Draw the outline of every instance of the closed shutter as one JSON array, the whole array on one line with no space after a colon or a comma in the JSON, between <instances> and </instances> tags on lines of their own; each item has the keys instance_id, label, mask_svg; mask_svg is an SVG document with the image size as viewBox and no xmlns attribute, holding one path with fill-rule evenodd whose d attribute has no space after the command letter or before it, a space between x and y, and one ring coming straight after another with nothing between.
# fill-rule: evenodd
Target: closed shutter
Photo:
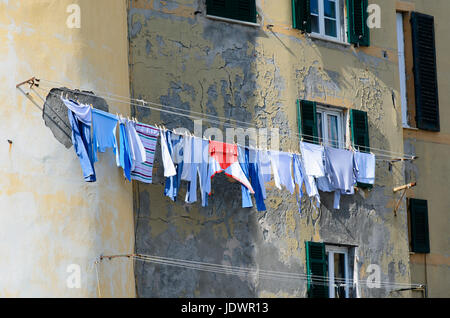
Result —
<instances>
[{"instance_id":1,"label":"closed shutter","mask_svg":"<svg viewBox=\"0 0 450 318\"><path fill-rule=\"evenodd\" d=\"M430 253L429 235L428 212L427 200L411 199L409 200L410 206L410 214L411 236L411 248L412 252L421 253Z\"/></svg>"},{"instance_id":2,"label":"closed shutter","mask_svg":"<svg viewBox=\"0 0 450 318\"><path fill-rule=\"evenodd\" d=\"M207 0L207 14L210 15L232 19L256 23L256 7L255 0Z\"/></svg>"},{"instance_id":3,"label":"closed shutter","mask_svg":"<svg viewBox=\"0 0 450 318\"><path fill-rule=\"evenodd\" d=\"M350 43L357 44L361 46L370 46L370 35L369 28L367 24L368 15L367 11L368 5L368 0L347 0L348 31L348 38Z\"/></svg>"},{"instance_id":4,"label":"closed shutter","mask_svg":"<svg viewBox=\"0 0 450 318\"><path fill-rule=\"evenodd\" d=\"M303 138L303 140L309 142L318 144L320 142L318 136L317 123L316 102L309 101L303 100L298 100L297 103L298 121L299 129L299 133Z\"/></svg>"},{"instance_id":5,"label":"closed shutter","mask_svg":"<svg viewBox=\"0 0 450 318\"><path fill-rule=\"evenodd\" d=\"M352 139L353 148L362 152L370 152L369 132L368 127L368 120L367 113L363 111L357 110L350 110L351 121L351 125ZM369 189L374 188L372 184L361 183L357 182L357 187L364 189Z\"/></svg>"},{"instance_id":6,"label":"closed shutter","mask_svg":"<svg viewBox=\"0 0 450 318\"><path fill-rule=\"evenodd\" d=\"M311 33L311 27L310 4L310 0L292 0L293 25L293 28L298 29L304 31L308 33Z\"/></svg>"},{"instance_id":7,"label":"closed shutter","mask_svg":"<svg viewBox=\"0 0 450 318\"><path fill-rule=\"evenodd\" d=\"M368 124L368 120L367 113L363 111L357 110L350 110L351 118L352 142L354 148L362 152L370 152L369 135Z\"/></svg>"},{"instance_id":8,"label":"closed shutter","mask_svg":"<svg viewBox=\"0 0 450 318\"><path fill-rule=\"evenodd\" d=\"M311 242L306 242L306 258L308 280L307 283L308 298L328 298L329 296L328 280L327 275L327 259L325 249L325 244L321 243Z\"/></svg>"},{"instance_id":9,"label":"closed shutter","mask_svg":"<svg viewBox=\"0 0 450 318\"><path fill-rule=\"evenodd\" d=\"M440 131L438 92L436 60L435 38L434 27L434 20L433 16L413 12L411 17L413 45L415 93L416 97L416 115L417 127L424 130L436 131Z\"/></svg>"}]
</instances>

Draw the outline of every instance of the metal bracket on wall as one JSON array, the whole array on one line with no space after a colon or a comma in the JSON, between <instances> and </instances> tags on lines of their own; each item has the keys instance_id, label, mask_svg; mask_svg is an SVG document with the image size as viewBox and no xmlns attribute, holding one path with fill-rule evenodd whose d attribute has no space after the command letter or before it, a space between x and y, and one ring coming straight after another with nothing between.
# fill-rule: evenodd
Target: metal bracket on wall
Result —
<instances>
[{"instance_id":1,"label":"metal bracket on wall","mask_svg":"<svg viewBox=\"0 0 450 318\"><path fill-rule=\"evenodd\" d=\"M408 184L394 188L393 191L395 193L403 190L402 194L396 205L394 209L394 215L397 216L397 212L401 202L405 195L407 190L411 188L416 186L416 182L413 182Z\"/></svg>"},{"instance_id":2,"label":"metal bracket on wall","mask_svg":"<svg viewBox=\"0 0 450 318\"><path fill-rule=\"evenodd\" d=\"M34 87L33 86L39 87L39 84L40 80L35 77L33 77L29 79L16 85L16 88L22 87L21 86L26 84L30 84L30 89Z\"/></svg>"}]
</instances>

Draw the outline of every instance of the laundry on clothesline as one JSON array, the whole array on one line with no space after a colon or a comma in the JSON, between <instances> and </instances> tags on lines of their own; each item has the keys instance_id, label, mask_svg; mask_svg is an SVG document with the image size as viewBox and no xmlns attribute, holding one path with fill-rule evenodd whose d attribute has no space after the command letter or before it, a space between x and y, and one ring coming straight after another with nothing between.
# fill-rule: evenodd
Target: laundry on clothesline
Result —
<instances>
[{"instance_id":1,"label":"laundry on clothesline","mask_svg":"<svg viewBox=\"0 0 450 318\"><path fill-rule=\"evenodd\" d=\"M314 206L319 207L321 203L319 190L325 192L334 192L334 209L340 209L340 195L354 195L356 183L375 184L375 155L352 150L339 149L305 142L300 143L301 155L279 151L255 149L196 137L145 124L93 108L92 105L84 105L76 101L60 97L68 109L69 122L72 128L72 141L82 169L85 182L96 182L94 163L98 161L98 152L105 153L108 148L112 148L118 167L122 168L126 179L151 184L155 153L159 139L165 180L164 195L176 202L183 180L187 189L184 201L189 204L197 203L199 190L203 208L208 206L208 200L212 193L212 180L216 174L223 173L241 183L242 208L256 207L258 211L267 211L265 201L267 197L266 183L273 181L277 189L286 190L295 196L301 213L301 200L304 194L308 196Z\"/></svg>"}]
</instances>

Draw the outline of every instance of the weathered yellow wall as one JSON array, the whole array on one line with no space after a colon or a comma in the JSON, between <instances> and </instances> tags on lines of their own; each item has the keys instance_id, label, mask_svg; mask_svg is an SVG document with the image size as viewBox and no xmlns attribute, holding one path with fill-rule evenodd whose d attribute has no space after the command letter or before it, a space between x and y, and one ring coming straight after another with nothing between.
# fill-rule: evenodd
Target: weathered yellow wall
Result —
<instances>
[{"instance_id":1,"label":"weathered yellow wall","mask_svg":"<svg viewBox=\"0 0 450 318\"><path fill-rule=\"evenodd\" d=\"M33 76L65 83L72 88L86 88L93 91L103 91L123 96L129 96L126 0L56 0L12 1L0 1L0 132L0 253L2 257L0 264L0 297L97 297L97 281L93 263L101 255L133 252L134 237L131 183L125 182L121 171L117 168L112 154L100 155L100 161L96 166L98 182L91 184L84 183L79 162L73 148L67 149L56 141L42 119L42 101L36 93L31 94L34 103L15 88L15 84ZM100 288L102 296L135 297L135 288L132 262L116 260L99 266ZM81 29L71 29L66 26L67 6L75 3L81 6ZM81 289L69 289L65 283L69 275L66 271L69 264L81 265ZM127 114L130 108L124 104L116 104L109 102L110 111ZM47 93L38 89L36 90L44 99ZM11 148L6 139L14 141ZM60 87L56 83L50 87Z\"/></svg>"},{"instance_id":2,"label":"weathered yellow wall","mask_svg":"<svg viewBox=\"0 0 450 318\"><path fill-rule=\"evenodd\" d=\"M450 297L450 243L448 231L450 224L449 212L450 208L450 199L449 195L450 183L450 127L448 123L450 119L450 79L448 75L450 71L450 61L448 57L450 52L450 44L448 40L450 31L450 23L448 17L450 10L450 2L446 0L427 1L423 0L410 0L405 2L413 3L416 11L434 16L435 22L435 30L439 102L440 123L441 131L436 133L419 130L404 129L405 149L414 153L420 158L407 167L409 181L417 181L417 186L409 192L409 197L428 200L428 211L430 239L430 254L411 254L411 279L414 284L420 282L428 284L428 297ZM424 295L419 292L414 292L413 296L420 297Z\"/></svg>"}]
</instances>

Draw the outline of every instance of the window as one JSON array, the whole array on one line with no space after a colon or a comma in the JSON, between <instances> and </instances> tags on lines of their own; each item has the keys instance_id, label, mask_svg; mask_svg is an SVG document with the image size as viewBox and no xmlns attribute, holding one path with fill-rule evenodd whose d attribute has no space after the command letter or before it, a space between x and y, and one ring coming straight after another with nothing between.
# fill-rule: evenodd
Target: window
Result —
<instances>
[{"instance_id":1,"label":"window","mask_svg":"<svg viewBox=\"0 0 450 318\"><path fill-rule=\"evenodd\" d=\"M406 72L405 49L405 45L403 25L404 21L403 19L403 15L401 12L397 12L397 21L396 19L397 27L398 53L399 74L400 82L401 107L402 111L402 121L403 127L409 127L408 120L408 110L407 97L407 93L406 86L407 88L406 77Z\"/></svg>"},{"instance_id":2,"label":"window","mask_svg":"<svg viewBox=\"0 0 450 318\"><path fill-rule=\"evenodd\" d=\"M430 251L429 233L428 216L428 205L426 200L413 199L409 199L410 226L410 233L411 251L417 253L429 253Z\"/></svg>"},{"instance_id":3,"label":"window","mask_svg":"<svg viewBox=\"0 0 450 318\"><path fill-rule=\"evenodd\" d=\"M399 66L400 88L401 99L402 119L403 127L410 128L410 127L433 131L440 131L439 105L437 75L434 22L433 16L423 14L409 11L397 12L397 31Z\"/></svg>"},{"instance_id":4,"label":"window","mask_svg":"<svg viewBox=\"0 0 450 318\"><path fill-rule=\"evenodd\" d=\"M315 143L324 143L324 145L335 147L344 148L345 144L344 127L344 113L341 109L330 107L323 105L319 105L315 102L302 100L303 101L298 100L298 114L299 132L305 141Z\"/></svg>"},{"instance_id":5,"label":"window","mask_svg":"<svg viewBox=\"0 0 450 318\"><path fill-rule=\"evenodd\" d=\"M347 42L363 46L370 46L370 38L369 29L366 22L368 17L367 10L368 4L366 0L292 0L293 15L293 27L300 30L317 35L322 38L342 42ZM344 27L347 23L347 29Z\"/></svg>"},{"instance_id":6,"label":"window","mask_svg":"<svg viewBox=\"0 0 450 318\"><path fill-rule=\"evenodd\" d=\"M332 110L321 107L318 106L316 112L317 118L317 122L318 138L326 145L337 148L344 148L345 144L344 142L343 123L343 112L339 110Z\"/></svg>"},{"instance_id":7,"label":"window","mask_svg":"<svg viewBox=\"0 0 450 318\"><path fill-rule=\"evenodd\" d=\"M311 20L311 33L319 35L325 38L331 38L340 41L344 41L345 34L344 31L343 24L341 20L341 15L343 18L343 6L341 9L340 2L343 0L311 0L311 6L310 10Z\"/></svg>"},{"instance_id":8,"label":"window","mask_svg":"<svg viewBox=\"0 0 450 318\"><path fill-rule=\"evenodd\" d=\"M349 298L350 296L349 267L348 247L342 247L327 245L326 250L328 261L329 294L329 298Z\"/></svg>"},{"instance_id":9,"label":"window","mask_svg":"<svg viewBox=\"0 0 450 318\"><path fill-rule=\"evenodd\" d=\"M256 23L256 7L255 0L206 0L207 11L207 15L210 16L241 21L244 21L252 23Z\"/></svg>"},{"instance_id":10,"label":"window","mask_svg":"<svg viewBox=\"0 0 450 318\"><path fill-rule=\"evenodd\" d=\"M350 278L351 266L349 259L349 248L340 246L330 245L322 243L312 242L306 242L306 263L308 279L307 284L308 298L349 298L351 294Z\"/></svg>"}]
</instances>

